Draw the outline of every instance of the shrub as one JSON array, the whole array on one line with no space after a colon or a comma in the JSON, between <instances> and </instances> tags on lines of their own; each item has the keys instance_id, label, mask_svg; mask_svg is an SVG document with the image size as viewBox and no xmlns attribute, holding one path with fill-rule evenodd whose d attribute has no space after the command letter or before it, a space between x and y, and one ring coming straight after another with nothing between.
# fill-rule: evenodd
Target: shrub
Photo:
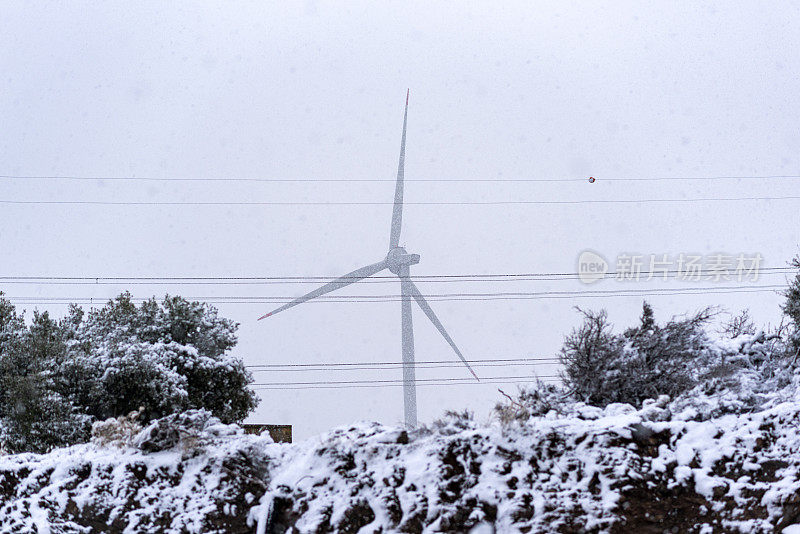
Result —
<instances>
[{"instance_id":1,"label":"shrub","mask_svg":"<svg viewBox=\"0 0 800 534\"><path fill-rule=\"evenodd\" d=\"M194 409L204 409L225 423L240 422L257 404L257 395L247 387L253 379L241 360L232 356L229 351L236 343L237 324L219 316L214 307L176 297L167 297L161 302L151 299L136 306L127 292L100 308L86 312L73 305L64 319L55 322L47 313L35 312L30 326L26 326L22 316L0 294L0 447L13 452L28 451L45 452L51 448L84 441L90 437L92 423L116 417L119 425L127 413L136 412L140 422ZM102 425L95 432L96 438L111 431Z\"/></svg>"},{"instance_id":2,"label":"shrub","mask_svg":"<svg viewBox=\"0 0 800 534\"><path fill-rule=\"evenodd\" d=\"M798 273L790 284L784 295L786 298L782 307L784 314L790 319L792 326L791 340L794 351L795 357L800 353L800 273ZM795 268L800 269L800 255L792 260L791 265Z\"/></svg>"},{"instance_id":3,"label":"shrub","mask_svg":"<svg viewBox=\"0 0 800 534\"><path fill-rule=\"evenodd\" d=\"M27 451L42 452L84 439L88 432L91 419L70 403L55 387L54 366L65 347L62 335L57 323L51 319L47 313L34 313L32 324L27 328L22 318L8 301L0 298L0 442L3 448L13 452Z\"/></svg>"},{"instance_id":4,"label":"shrub","mask_svg":"<svg viewBox=\"0 0 800 534\"><path fill-rule=\"evenodd\" d=\"M709 307L686 319L672 319L663 326L656 324L651 307L645 301L639 325L619 335L613 333L605 311L596 312L580 310L584 318L583 323L566 337L560 356L564 369L564 383L576 399L600 406L616 403L639 405L642 401L664 395L675 396L695 385L694 367L710 348L703 327L715 313Z\"/></svg>"},{"instance_id":5,"label":"shrub","mask_svg":"<svg viewBox=\"0 0 800 534\"><path fill-rule=\"evenodd\" d=\"M92 310L85 318L77 310L64 321L70 328L69 351L59 370L63 389L71 395L77 405L84 406L93 417L100 420L125 414L142 407L144 421L191 409L205 408L225 423L242 421L257 404L257 395L246 387L253 379L241 360L230 355L229 351L236 343L236 323L218 316L216 308L177 297L166 297L161 303L152 298L137 307L126 292L99 310Z\"/></svg>"},{"instance_id":6,"label":"shrub","mask_svg":"<svg viewBox=\"0 0 800 534\"><path fill-rule=\"evenodd\" d=\"M446 410L442 417L435 419L429 427L423 425L420 429L423 433L434 432L445 435L452 435L466 430L470 430L476 428L476 423L474 419L474 413L466 409L462 411Z\"/></svg>"},{"instance_id":7,"label":"shrub","mask_svg":"<svg viewBox=\"0 0 800 534\"><path fill-rule=\"evenodd\" d=\"M143 407L138 410L130 412L128 415L94 422L91 428L91 441L96 444L102 446L107 446L112 445L121 447L132 445L135 437L141 432L142 426L139 420L143 411Z\"/></svg>"},{"instance_id":8,"label":"shrub","mask_svg":"<svg viewBox=\"0 0 800 534\"><path fill-rule=\"evenodd\" d=\"M731 338L736 338L743 335L751 335L756 333L756 328L750 317L748 310L743 310L737 315L733 316L723 325L722 332Z\"/></svg>"},{"instance_id":9,"label":"shrub","mask_svg":"<svg viewBox=\"0 0 800 534\"><path fill-rule=\"evenodd\" d=\"M508 402L500 402L495 407L494 412L501 424L508 425L517 422L521 423L532 417L539 417L544 416L553 411L560 414L566 412L569 404L568 395L560 387L537 380L533 386L522 388L518 391L517 395L513 397L498 389Z\"/></svg>"},{"instance_id":10,"label":"shrub","mask_svg":"<svg viewBox=\"0 0 800 534\"><path fill-rule=\"evenodd\" d=\"M189 410L185 412L172 414L152 421L145 426L141 422L143 408L127 415L96 422L92 426L92 443L101 446L134 447L148 453L152 453L179 448L184 454L192 454L221 438L243 434L243 430L238 426L225 424L206 410Z\"/></svg>"}]
</instances>

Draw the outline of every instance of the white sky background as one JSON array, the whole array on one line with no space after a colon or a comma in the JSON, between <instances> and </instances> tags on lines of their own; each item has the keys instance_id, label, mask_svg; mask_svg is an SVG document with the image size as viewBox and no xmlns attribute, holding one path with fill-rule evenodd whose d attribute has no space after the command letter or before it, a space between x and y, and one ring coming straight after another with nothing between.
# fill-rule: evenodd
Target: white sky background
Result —
<instances>
[{"instance_id":1,"label":"white sky background","mask_svg":"<svg viewBox=\"0 0 800 534\"><path fill-rule=\"evenodd\" d=\"M764 196L797 196L800 179L706 181L604 182L604 178L800 174L800 135L797 96L800 92L800 9L793 3L614 3L602 5L547 3L500 8L492 4L315 4L112 2L62 5L3 2L0 11L0 175L126 176L172 178L389 179L395 178L405 90L411 86L406 179L598 178L597 183L407 183L406 201L573 200ZM335 276L383 258L388 242L391 204L372 206L150 206L0 205L1 276ZM712 203L614 204L487 206L406 206L401 244L423 257L411 274L574 272L577 253L590 247L612 260L620 253L762 253L766 266L781 266L799 250L798 200ZM259 323L255 319L272 306L220 304L221 313L241 323L238 353L248 364L400 360L400 303L306 304ZM606 307L620 329L636 321L642 297L431 303L468 359L552 356L578 318L571 306ZM394 183L90 182L0 179L0 200L231 201L393 201ZM402 389L398 388L268 391L251 421L292 424L299 439L363 418L396 424L402 420ZM45 286L0 284L8 296L93 296L102 300L129 288L135 296L299 295L315 286ZM781 296L769 293L649 297L660 320L713 303L735 310L748 307L759 322L777 321ZM419 387L420 420L430 421L447 409L472 408L482 420L500 397L496 385ZM418 284L424 293L571 290L587 289L576 281L551 282ZM416 358L424 360L456 359L447 345L415 307ZM257 381L400 379L399 371L257 374ZM548 367L479 368L482 377L552 372ZM689 287L707 283L627 284L607 279L592 289ZM358 284L349 294L397 294L400 284ZM418 378L469 377L464 369L419 370ZM784 282L781 276L764 276L757 284ZM66 306L39 306L61 315Z\"/></svg>"}]
</instances>

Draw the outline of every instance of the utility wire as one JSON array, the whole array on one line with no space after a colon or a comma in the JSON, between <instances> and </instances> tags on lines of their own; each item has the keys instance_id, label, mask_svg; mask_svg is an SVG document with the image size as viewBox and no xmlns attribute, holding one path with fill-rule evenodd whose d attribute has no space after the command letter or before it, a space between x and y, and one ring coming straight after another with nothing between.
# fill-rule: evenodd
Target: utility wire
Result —
<instances>
[{"instance_id":1,"label":"utility wire","mask_svg":"<svg viewBox=\"0 0 800 534\"><path fill-rule=\"evenodd\" d=\"M243 201L237 202L215 201L92 201L66 200L18 200L0 199L0 204L11 205L73 205L96 206L370 206L393 205L393 202L379 201L351 201L335 202L329 201L311 202L307 201L287 202L275 202ZM800 200L800 196L776 196L774 197L689 198L655 199L601 199L579 200L540 200L476 201L405 201L404 205L446 206L477 205L570 205L597 204L631 204L654 203L707 202L768 201Z\"/></svg>"},{"instance_id":2,"label":"utility wire","mask_svg":"<svg viewBox=\"0 0 800 534\"><path fill-rule=\"evenodd\" d=\"M19 282L30 283L58 281L77 281L89 284L114 283L133 281L144 281L148 283L169 283L177 281L189 281L262 282L283 281L292 282L297 281L305 283L328 282L338 278L346 279L350 278L359 279L358 277L309 275L291 276L168 276L148 277L139 276L121 277L97 276L13 276L0 276L0 282ZM581 274L577 272L530 272L528 273L480 273L431 275L413 275L414 280L421 281L478 279L539 280L578 279ZM757 271L759 275L764 274L795 272L797 268L789 266L782 267L759 267ZM660 276L666 274L684 274L686 270L668 270L648 271L642 270L637 272L641 276ZM375 275L361 281L384 280L395 282L399 279L395 275ZM631 274L612 271L604 274L603 278L614 278L622 274Z\"/></svg>"},{"instance_id":3,"label":"utility wire","mask_svg":"<svg viewBox=\"0 0 800 534\"><path fill-rule=\"evenodd\" d=\"M396 361L385 361L381 362L331 362L309 363L265 364L246 365L245 367L252 368L277 368L290 367L294 368L317 367L341 367L367 365L402 366L404 362ZM552 357L535 357L531 358L491 358L470 360L477 364L487 362L521 362L542 361L556 359ZM415 365L421 365L451 363L461 365L461 363L453 360L424 360L420 361L415 361Z\"/></svg>"},{"instance_id":4,"label":"utility wire","mask_svg":"<svg viewBox=\"0 0 800 534\"><path fill-rule=\"evenodd\" d=\"M463 382L426 382L415 384L415 387L436 386L452 386L465 385L469 386L493 384L503 384L508 383L523 384L530 383L534 381L553 382L557 382L561 377L538 376L526 377L520 380L510 379L493 379L495 378L483 379L479 382L471 378ZM257 391L264 391L275 390L279 391L296 390L325 389L342 389L365 388L403 387L402 382L391 384L362 384L340 385L326 385L322 384L302 386L264 386L251 388Z\"/></svg>"},{"instance_id":5,"label":"utility wire","mask_svg":"<svg viewBox=\"0 0 800 534\"><path fill-rule=\"evenodd\" d=\"M275 382L253 383L249 386L260 387L291 386L326 385L340 385L344 386L364 384L403 384L404 380L390 380L366 380L344 381L316 381L294 382ZM474 378L457 378L443 378L417 379L414 381L418 383L439 382L475 382ZM535 380L536 376L501 376L499 377L488 377L484 380ZM557 375L539 375L539 378L561 378Z\"/></svg>"},{"instance_id":6,"label":"utility wire","mask_svg":"<svg viewBox=\"0 0 800 534\"><path fill-rule=\"evenodd\" d=\"M648 294L659 293L663 291L677 291L694 293L715 292L726 290L769 290L784 289L784 285L764 285L758 286L744 285L734 286L710 286L674 289L670 288L598 290L564 291L518 292L458 293L429 293L422 295L428 299L437 299L444 300L458 298L470 298L479 299L497 297L536 297L550 295L574 296L588 294ZM361 301L365 302L378 301L392 301L396 299L409 299L413 297L396 294L387 294L383 295L324 295L316 297L310 301ZM186 299L199 301L212 300L251 301L283 303L293 301L297 296L245 296L233 295L225 296L197 296L185 297ZM84 300L96 297L53 297L31 296L11 296L7 299L22 301L43 299L58 301ZM151 300L144 297L133 297L132 300Z\"/></svg>"},{"instance_id":7,"label":"utility wire","mask_svg":"<svg viewBox=\"0 0 800 534\"><path fill-rule=\"evenodd\" d=\"M295 368L273 369L251 369L251 372L313 372L346 371L395 371L401 367L375 367L365 366L363 367L339 368L313 368L299 369ZM555 359L551 362L523 363L514 363L480 364L476 364L469 360L470 367L477 368L515 367L535 366L544 365L554 365L560 362ZM416 369L458 369L463 368L463 364L459 362L452 362L452 364L444 365L421 366L415 365Z\"/></svg>"},{"instance_id":8,"label":"utility wire","mask_svg":"<svg viewBox=\"0 0 800 534\"><path fill-rule=\"evenodd\" d=\"M769 292L765 290L743 290L723 291L695 292L675 291L667 292L634 294L630 293L608 294L547 295L535 297L500 297L478 298L455 298L427 299L432 302L476 302L499 301L534 300L588 298L604 298L650 296L706 295L721 294L752 293ZM87 305L102 304L111 299L98 297L79 300L20 301L19 304L38 305L62 305L66 304ZM251 305L270 304L279 304L288 303L289 301L237 300L220 300L206 299L201 302L214 305L225 304ZM342 303L393 303L402 302L402 299L364 300L352 300L330 301L312 299L306 303L322 304L335 302ZM12 297L7 299L12 301L16 300Z\"/></svg>"},{"instance_id":9,"label":"utility wire","mask_svg":"<svg viewBox=\"0 0 800 534\"><path fill-rule=\"evenodd\" d=\"M308 284L321 284L335 279L338 277L319 278L274 280L266 279L239 280L220 278L203 281L176 279L166 279L143 281L136 279L121 279L109 280L105 278L78 280L70 280L62 278L47 279L41 278L37 279L8 277L0 277L0 284L18 285L111 286L127 285L134 286L145 285L210 286L246 286ZM430 278L423 276L413 276L416 281L428 283L477 283L560 281L581 280L581 275L568 276L503 277L493 278ZM635 282L662 281L665 274L685 274L685 271L678 272L674 271L653 273L650 279L651 273L642 271L639 280L625 280L625 282ZM390 277L373 277L359 280L358 284L393 284L399 281L396 276ZM757 276L776 275L791 273L797 269L791 268L785 268L785 270L772 270L760 269ZM607 273L600 278L606 280L616 278L618 273ZM739 275L730 275L734 277Z\"/></svg>"},{"instance_id":10,"label":"utility wire","mask_svg":"<svg viewBox=\"0 0 800 534\"><path fill-rule=\"evenodd\" d=\"M213 178L191 177L182 178L117 176L67 176L45 175L0 175L0 178L14 180L53 180L76 181L96 181L100 180L115 181L177 182L256 182L279 183L325 183L382 182L395 183L395 179L343 178L336 179L250 178L231 177L227 178ZM597 177L596 182L637 182L660 181L704 181L727 180L748 180L800 178L800 175L759 175L755 176L693 176L632 178L628 177L612 178ZM404 182L421 182L452 183L475 182L479 183L494 182L515 182L528 183L545 182L549 183L572 182L588 182L588 177L582 178L484 178L464 179L460 178L450 179L405 179Z\"/></svg>"},{"instance_id":11,"label":"utility wire","mask_svg":"<svg viewBox=\"0 0 800 534\"><path fill-rule=\"evenodd\" d=\"M273 368L261 368L249 366L245 366L253 372L318 372L341 371L394 371L403 367L401 365L395 366L373 366L366 364L362 366L340 367ZM548 361L505 363L480 363L470 360L470 366L477 368L518 367L548 365L554 365L560 363L559 358L552 358ZM415 361L415 367L419 369L460 369L464 365L460 362L454 361L439 365L421 365Z\"/></svg>"},{"instance_id":12,"label":"utility wire","mask_svg":"<svg viewBox=\"0 0 800 534\"><path fill-rule=\"evenodd\" d=\"M517 296L506 295L474 297L425 297L432 302L490 301L499 300L528 300L551 299L596 298L652 296L693 295L775 292L786 288L781 285L761 286L735 288L704 288L692 291L667 289L661 290L638 290L602 292L547 292L524 294ZM23 304L40 305L71 304L99 304L109 301L113 297L87 297L80 299L72 297L55 297L49 298L4 296L5 299ZM279 304L291 302L291 299L278 300L261 297L186 297L190 300L197 300L210 304ZM343 297L336 300L330 298L318 297L305 302L314 304L333 303L376 303L403 302L403 297L363 299ZM134 298L130 300L141 302L150 299L144 298Z\"/></svg>"}]
</instances>

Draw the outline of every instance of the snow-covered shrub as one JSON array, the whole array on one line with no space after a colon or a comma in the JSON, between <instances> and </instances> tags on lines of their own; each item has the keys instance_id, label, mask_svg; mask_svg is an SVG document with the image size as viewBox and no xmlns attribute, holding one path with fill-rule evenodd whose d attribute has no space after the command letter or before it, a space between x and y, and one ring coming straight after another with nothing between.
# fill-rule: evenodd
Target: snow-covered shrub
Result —
<instances>
[{"instance_id":1,"label":"snow-covered shrub","mask_svg":"<svg viewBox=\"0 0 800 534\"><path fill-rule=\"evenodd\" d=\"M102 308L90 311L85 318L80 310L75 309L64 322L70 327L68 355L59 369L63 387L71 394L76 404L84 406L93 417L100 419L119 416L144 406L143 421L196 408L205 408L226 423L240 421L257 405L257 397L247 386L253 379L241 360L227 352L236 344L236 324L229 320L219 317L215 308L198 302L189 302L179 297L166 297L161 303L152 298L137 307L126 292Z\"/></svg>"},{"instance_id":2,"label":"snow-covered shrub","mask_svg":"<svg viewBox=\"0 0 800 534\"><path fill-rule=\"evenodd\" d=\"M442 417L434 420L429 427L423 427L423 432L434 432L446 435L453 434L467 430L477 428L473 412L466 410L461 411L447 410Z\"/></svg>"},{"instance_id":3,"label":"snow-covered shrub","mask_svg":"<svg viewBox=\"0 0 800 534\"><path fill-rule=\"evenodd\" d=\"M784 295L786 299L782 307L783 313L792 321L793 330L791 334L792 343L795 356L800 354L800 274L797 274ZM792 260L791 265L800 270L800 255Z\"/></svg>"},{"instance_id":4,"label":"snow-covered shrub","mask_svg":"<svg viewBox=\"0 0 800 534\"><path fill-rule=\"evenodd\" d=\"M751 335L756 333L756 328L747 310L743 310L738 314L733 316L723 325L722 332L732 338L735 338L741 335Z\"/></svg>"},{"instance_id":5,"label":"snow-covered shrub","mask_svg":"<svg viewBox=\"0 0 800 534\"><path fill-rule=\"evenodd\" d=\"M62 393L56 390L54 371L57 359L63 354L65 347L58 324L45 313L34 313L32 324L27 328L22 318L8 301L0 298L0 443L2 447L11 451L31 451L42 452L84 439L89 429L90 418L74 407Z\"/></svg>"},{"instance_id":6,"label":"snow-covered shrub","mask_svg":"<svg viewBox=\"0 0 800 534\"><path fill-rule=\"evenodd\" d=\"M782 323L776 327L770 327L750 333L731 331L725 328L716 334L708 333L710 349L704 352L701 358L693 361L691 367L695 385L674 400L671 407L678 412L693 412L692 419L702 421L730 414L750 413L759 411L794 398L800 384L800 375L793 364L793 353L786 323Z\"/></svg>"},{"instance_id":7,"label":"snow-covered shrub","mask_svg":"<svg viewBox=\"0 0 800 534\"><path fill-rule=\"evenodd\" d=\"M214 307L176 297L167 297L161 302L151 299L137 307L127 292L101 308L86 313L74 305L64 319L55 322L47 313L35 313L29 327L11 303L0 298L0 446L11 451L46 451L52 448L88 440L92 422L116 418L140 409L143 423L165 415L203 408L226 423L241 421L257 405L257 395L247 387L253 379L241 360L232 356L229 351L236 343L237 324L219 316Z\"/></svg>"},{"instance_id":8,"label":"snow-covered shrub","mask_svg":"<svg viewBox=\"0 0 800 534\"><path fill-rule=\"evenodd\" d=\"M517 394L513 397L500 390L500 393L506 397L507 401L498 403L495 407L494 412L501 424L506 425L514 423L522 423L533 417L539 417L544 416L551 412L562 414L568 412L573 402L569 399L570 395L557 385L547 383L537 380L533 385L521 388Z\"/></svg>"},{"instance_id":9,"label":"snow-covered shrub","mask_svg":"<svg viewBox=\"0 0 800 534\"><path fill-rule=\"evenodd\" d=\"M96 422L92 425L92 443L102 447L116 446L136 448L148 453L159 452L178 448L185 453L192 453L223 438L228 438L243 435L244 431L237 425L224 424L207 410L195 409L180 413L172 414L152 421L145 426L141 422L143 408L127 415Z\"/></svg>"},{"instance_id":10,"label":"snow-covered shrub","mask_svg":"<svg viewBox=\"0 0 800 534\"><path fill-rule=\"evenodd\" d=\"M244 431L238 425L226 425L207 410L195 409L181 413L173 414L153 421L136 435L132 440L133 445L145 452L157 452L179 448L185 453L193 453L215 442L220 439L243 435Z\"/></svg>"},{"instance_id":11,"label":"snow-covered shrub","mask_svg":"<svg viewBox=\"0 0 800 534\"><path fill-rule=\"evenodd\" d=\"M566 337L560 355L561 362L565 367L565 381L574 391L576 397L583 400L600 402L607 396L606 387L601 377L609 371L611 362L618 360L622 350L619 338L612 333L606 310L602 310L598 312L577 308L583 316L583 323Z\"/></svg>"},{"instance_id":12,"label":"snow-covered shrub","mask_svg":"<svg viewBox=\"0 0 800 534\"><path fill-rule=\"evenodd\" d=\"M121 447L132 445L134 437L142 431L142 426L139 421L143 411L143 409L131 412L127 415L94 422L91 429L91 442L100 446L108 446L113 445Z\"/></svg>"},{"instance_id":13,"label":"snow-covered shrub","mask_svg":"<svg viewBox=\"0 0 800 534\"><path fill-rule=\"evenodd\" d=\"M643 400L666 395L673 397L695 385L694 369L712 348L703 327L714 314L709 307L685 319L672 319L662 326L655 323L652 309L645 301L639 326L627 330L621 335L613 333L605 311L596 312L580 310L584 317L584 323L567 335L560 356L564 369L564 384L575 398L601 407L615 402L640 405Z\"/></svg>"}]
</instances>

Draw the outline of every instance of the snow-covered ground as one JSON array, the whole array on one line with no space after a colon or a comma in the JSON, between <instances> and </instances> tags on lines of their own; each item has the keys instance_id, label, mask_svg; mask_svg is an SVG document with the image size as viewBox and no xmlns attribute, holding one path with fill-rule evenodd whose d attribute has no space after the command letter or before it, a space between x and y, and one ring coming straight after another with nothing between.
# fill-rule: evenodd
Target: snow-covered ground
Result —
<instances>
[{"instance_id":1,"label":"snow-covered ground","mask_svg":"<svg viewBox=\"0 0 800 534\"><path fill-rule=\"evenodd\" d=\"M510 425L480 426L467 418L452 416L435 425L411 432L374 423L359 423L293 445L272 443L268 437L244 435L238 427L223 425L202 411L160 420L141 430L109 432L89 443L38 455L27 454L0 456L0 532L23 532L465 532L477 527L482 532L792 532L800 518L800 377L789 368L780 373L747 364L723 380L710 379L674 401L662 396L639 407L616 403L603 409L577 403ZM749 358L740 343L732 351Z\"/></svg>"}]
</instances>

